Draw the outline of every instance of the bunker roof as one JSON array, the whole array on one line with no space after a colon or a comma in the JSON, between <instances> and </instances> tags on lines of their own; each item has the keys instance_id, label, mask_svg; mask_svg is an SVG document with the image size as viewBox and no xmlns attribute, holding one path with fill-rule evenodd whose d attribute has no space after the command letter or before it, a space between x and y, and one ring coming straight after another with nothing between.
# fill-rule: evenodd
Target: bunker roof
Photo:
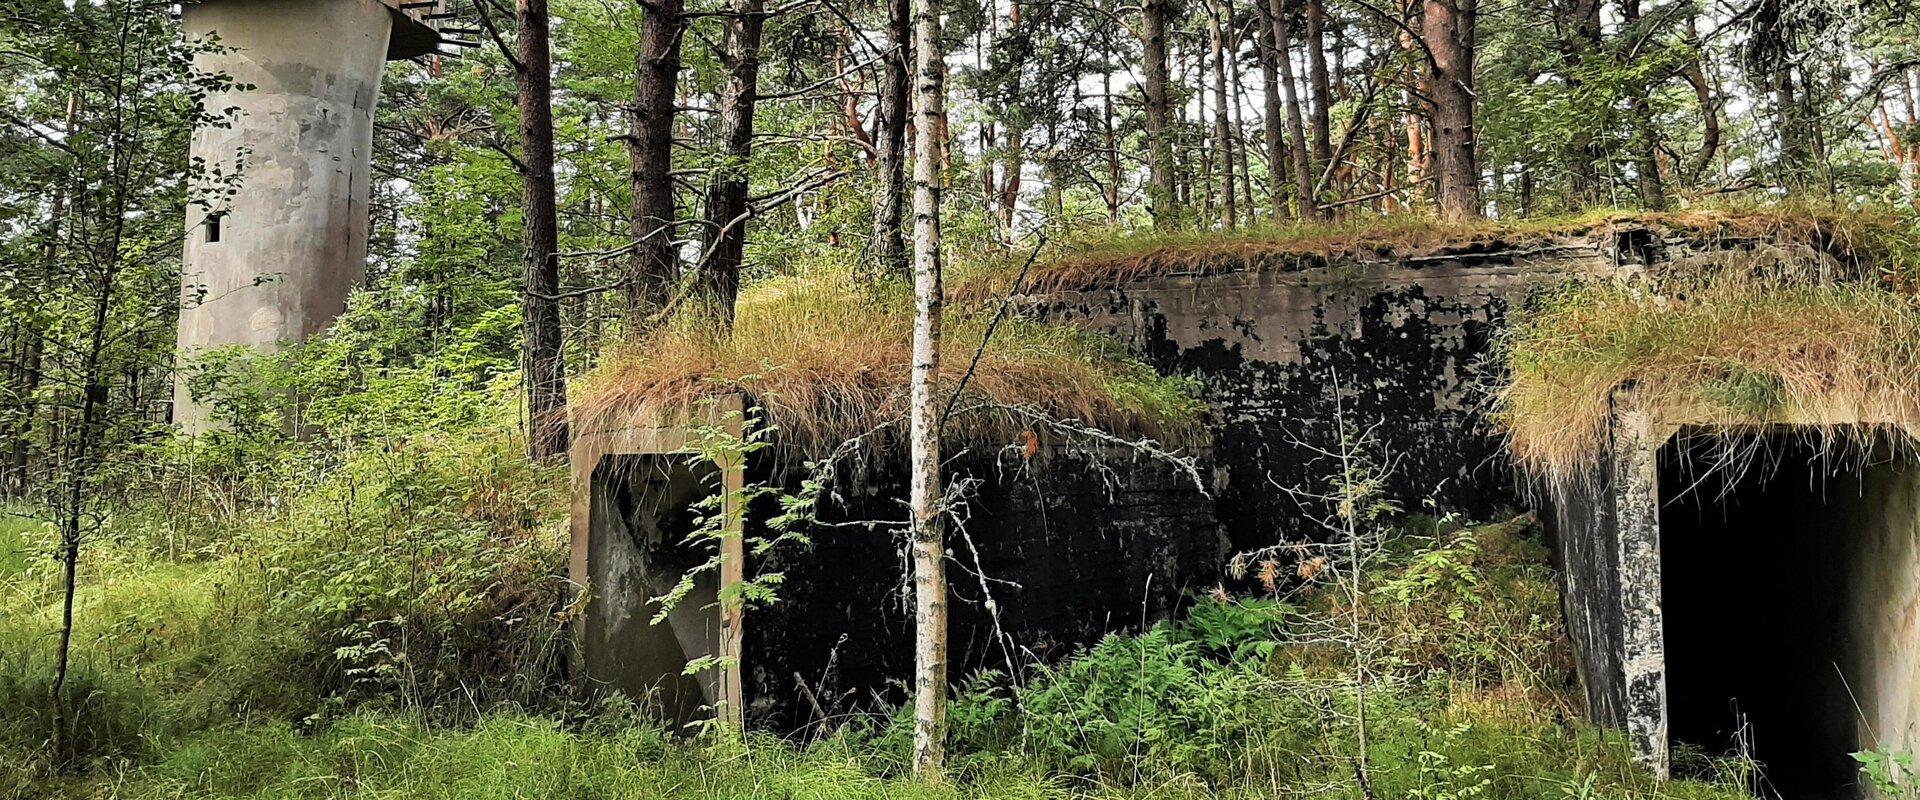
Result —
<instances>
[{"instance_id":1,"label":"bunker roof","mask_svg":"<svg viewBox=\"0 0 1920 800\"><path fill-rule=\"evenodd\" d=\"M851 443L883 449L900 440L908 406L913 300L904 284L866 285L842 273L773 279L749 287L741 296L731 334L699 316L682 316L608 354L602 364L582 381L570 410L576 432L603 432L689 411L714 398L744 394L764 410L774 441L819 456ZM1189 379L1164 377L1129 356L1117 342L1103 336L1034 320L987 304L953 304L947 310L940 382L942 408L949 411L943 437L963 445L1034 447L1042 440L1070 440L1078 436L1148 437L1175 447L1204 439L1196 384Z\"/></svg>"},{"instance_id":2,"label":"bunker roof","mask_svg":"<svg viewBox=\"0 0 1920 800\"><path fill-rule=\"evenodd\" d=\"M1614 260L1623 234L1645 230L1663 241L1726 249L1763 245L1793 245L1827 257L1829 265L1874 272L1909 269L1911 231L1903 221L1890 215L1850 209L1758 207L1656 212L1599 211L1576 216L1458 223L1414 215L1358 218L1334 222L1254 225L1234 231L1143 231L1127 235L1097 234L1089 238L1052 244L1015 287L1025 257L961 265L950 284L955 297L973 299L1001 296L1013 291L1033 295L1112 288L1137 280L1263 270L1292 271L1338 265L1397 264L1411 266L1455 260L1509 260L1587 255L1595 259Z\"/></svg>"},{"instance_id":3,"label":"bunker roof","mask_svg":"<svg viewBox=\"0 0 1920 800\"><path fill-rule=\"evenodd\" d=\"M1533 304L1508 332L1503 354L1508 378L1496 397L1496 418L1506 430L1516 462L1526 471L1558 480L1575 479L1596 463L1619 405L1627 401L1655 425L1670 431L1684 428L1728 439L1763 430L1794 429L1836 445L1869 445L1890 440L1910 445L1920 430L1920 296L1887 280L1821 281L1799 276L1722 274L1637 283L1591 282L1569 286Z\"/></svg>"}]
</instances>

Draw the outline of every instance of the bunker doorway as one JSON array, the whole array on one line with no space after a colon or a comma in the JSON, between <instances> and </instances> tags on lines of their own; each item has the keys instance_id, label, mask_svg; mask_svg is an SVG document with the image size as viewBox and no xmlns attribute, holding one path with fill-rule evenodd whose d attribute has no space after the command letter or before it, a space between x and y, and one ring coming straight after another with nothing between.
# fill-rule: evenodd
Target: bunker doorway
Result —
<instances>
[{"instance_id":1,"label":"bunker doorway","mask_svg":"<svg viewBox=\"0 0 1920 800\"><path fill-rule=\"evenodd\" d=\"M708 669L691 676L684 674L690 661L721 655L724 621L718 607L720 576L710 569L697 572L692 588L671 607L663 624L652 624L662 605L652 600L672 593L685 575L712 557L691 537L703 516L714 512L700 503L720 491L720 468L709 462L698 462L679 454L623 454L604 456L592 473L588 570L594 581L592 610L587 616L587 638L603 645L587 648L589 674L632 697L650 701L666 719L683 723L702 717L704 708L720 701L719 670Z\"/></svg>"},{"instance_id":2,"label":"bunker doorway","mask_svg":"<svg viewBox=\"0 0 1920 800\"><path fill-rule=\"evenodd\" d=\"M1686 774L1690 751L1714 755L1748 754L1760 764L1759 792L1792 800L1861 797L1856 763L1849 754L1887 741L1910 747L1916 652L1914 626L1917 475L1912 459L1870 454L1838 455L1801 436L1773 433L1731 443L1731 451L1752 453L1752 458L1727 458L1728 443L1681 436L1660 449L1660 545L1669 732L1676 772Z\"/></svg>"}]
</instances>

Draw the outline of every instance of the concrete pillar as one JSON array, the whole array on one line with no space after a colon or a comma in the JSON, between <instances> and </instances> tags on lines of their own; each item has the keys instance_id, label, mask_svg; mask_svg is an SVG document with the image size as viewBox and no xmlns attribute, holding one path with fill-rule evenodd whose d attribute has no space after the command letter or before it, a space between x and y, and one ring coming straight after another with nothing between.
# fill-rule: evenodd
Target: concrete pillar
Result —
<instances>
[{"instance_id":1,"label":"concrete pillar","mask_svg":"<svg viewBox=\"0 0 1920 800\"><path fill-rule=\"evenodd\" d=\"M227 52L201 55L199 67L232 77L237 88L207 97L207 108L234 111L230 128L208 127L194 132L191 157L240 176L232 196L188 211L178 340L183 360L215 347L241 344L265 352L323 329L342 311L350 288L364 276L369 223L369 184L374 112L385 60L430 52L438 39L431 29L382 0L207 0L183 6L183 29L189 38L217 36ZM206 410L192 403L182 379L176 382L174 417L189 432L206 427Z\"/></svg>"},{"instance_id":2,"label":"concrete pillar","mask_svg":"<svg viewBox=\"0 0 1920 800\"><path fill-rule=\"evenodd\" d=\"M1660 551L1660 508L1658 454L1670 431L1656 431L1652 419L1636 405L1631 388L1615 391L1609 459L1615 516L1621 614L1621 678L1624 688L1624 724L1637 760L1663 779L1669 775L1668 709L1662 607L1662 569Z\"/></svg>"}]
</instances>

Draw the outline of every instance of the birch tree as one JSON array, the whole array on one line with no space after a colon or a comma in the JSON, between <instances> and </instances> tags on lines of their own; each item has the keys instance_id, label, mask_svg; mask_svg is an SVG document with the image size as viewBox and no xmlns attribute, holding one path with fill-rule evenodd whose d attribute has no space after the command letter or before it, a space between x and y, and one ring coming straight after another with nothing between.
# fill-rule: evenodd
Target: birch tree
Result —
<instances>
[{"instance_id":1,"label":"birch tree","mask_svg":"<svg viewBox=\"0 0 1920 800\"><path fill-rule=\"evenodd\" d=\"M940 501L942 489L937 398L941 332L942 292L940 131L947 130L945 104L946 67L943 48L940 0L914 0L917 124L915 130L913 263L916 306L910 400L910 531L916 611L914 741L914 771L923 780L938 781L943 769L947 695L947 592L944 539Z\"/></svg>"}]
</instances>

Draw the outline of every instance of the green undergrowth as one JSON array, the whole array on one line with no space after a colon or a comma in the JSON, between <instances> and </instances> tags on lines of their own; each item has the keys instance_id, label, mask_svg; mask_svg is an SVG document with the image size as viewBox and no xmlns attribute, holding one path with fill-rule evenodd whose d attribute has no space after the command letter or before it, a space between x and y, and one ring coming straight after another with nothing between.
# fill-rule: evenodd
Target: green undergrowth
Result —
<instances>
[{"instance_id":1,"label":"green undergrowth","mask_svg":"<svg viewBox=\"0 0 1920 800\"><path fill-rule=\"evenodd\" d=\"M71 751L45 751L61 601L55 535L45 524L7 528L26 556L11 573L0 573L0 788L55 771L85 773L116 769L159 755L175 738L226 726L272 720L316 726L355 709L417 710L440 722L471 720L503 702L533 708L561 708L568 700L555 678L567 640L556 618L570 597L557 565L565 561L559 522L565 479L552 468L529 466L509 431L482 427L462 434L422 435L376 447L326 446L335 463L318 475L266 474L252 491L269 493L231 513L169 501L164 491L120 505L84 540L75 605Z\"/></svg>"},{"instance_id":2,"label":"green undergrowth","mask_svg":"<svg viewBox=\"0 0 1920 800\"><path fill-rule=\"evenodd\" d=\"M668 730L628 704L583 705L550 691L561 676L528 674L523 626L556 630L544 587L563 557L430 530L513 531L500 525L498 497L547 485L542 477L486 469L449 473L429 459L415 459L433 492L411 487L412 510L381 509L395 498L372 479L360 485L363 523L294 533L308 514L332 507L303 497L282 517L257 523L296 540L281 545L251 537L167 556L129 520L91 550L80 617L83 759L52 773L39 750L45 672L13 654L48 635L46 614L24 612L50 587L34 569L7 579L0 693L0 798L45 798L1186 798L1363 797L1355 719L1362 702L1369 720L1364 777L1375 798L1741 798L1737 769L1716 780L1657 783L1632 764L1624 742L1579 722L1546 552L1529 521L1474 527L1422 522L1396 537L1366 580L1365 636L1379 643L1363 693L1355 691L1348 651L1314 640L1322 625L1352 610L1305 565L1284 565L1305 584L1268 598L1198 597L1184 620L1109 638L1076 657L1022 675L975 675L955 695L949 781L929 787L909 778L909 720L876 716L804 739ZM476 444L447 463L488 463L488 448ZM538 503L516 511L549 519ZM542 569L510 566L523 554Z\"/></svg>"}]
</instances>

